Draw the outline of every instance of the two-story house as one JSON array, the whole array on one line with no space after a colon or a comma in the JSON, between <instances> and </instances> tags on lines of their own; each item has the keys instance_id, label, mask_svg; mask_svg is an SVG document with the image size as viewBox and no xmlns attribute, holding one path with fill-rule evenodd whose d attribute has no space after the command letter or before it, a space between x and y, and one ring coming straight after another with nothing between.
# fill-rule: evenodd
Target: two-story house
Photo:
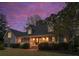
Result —
<instances>
[{"instance_id":1,"label":"two-story house","mask_svg":"<svg viewBox=\"0 0 79 59\"><path fill-rule=\"evenodd\" d=\"M19 43L19 44L24 43L29 43L30 44L30 48L34 47L38 47L38 43L39 44L43 42L53 43L57 43L58 45L59 41L58 38L57 40L54 34L51 29L52 28L45 24L41 24L43 25L39 25L33 26L35 25L30 25L26 28L27 30L27 32L23 32L25 33L21 32L11 29L9 29L6 33L4 37L4 43L8 43L6 44L10 43L8 42L16 44ZM63 42L67 42L67 39L65 38L63 38Z\"/></svg>"}]
</instances>

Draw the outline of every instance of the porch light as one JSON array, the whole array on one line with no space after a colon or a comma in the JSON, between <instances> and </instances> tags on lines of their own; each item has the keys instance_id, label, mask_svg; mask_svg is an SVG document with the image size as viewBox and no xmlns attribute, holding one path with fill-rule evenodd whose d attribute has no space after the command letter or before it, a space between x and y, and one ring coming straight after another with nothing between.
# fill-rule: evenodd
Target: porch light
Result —
<instances>
[{"instance_id":1,"label":"porch light","mask_svg":"<svg viewBox=\"0 0 79 59\"><path fill-rule=\"evenodd\" d=\"M36 38L33 38L33 42L35 39Z\"/></svg>"},{"instance_id":2,"label":"porch light","mask_svg":"<svg viewBox=\"0 0 79 59\"><path fill-rule=\"evenodd\" d=\"M44 40L45 40L45 38L41 38Z\"/></svg>"},{"instance_id":3,"label":"porch light","mask_svg":"<svg viewBox=\"0 0 79 59\"><path fill-rule=\"evenodd\" d=\"M38 38L36 38L37 43L38 42Z\"/></svg>"},{"instance_id":4,"label":"porch light","mask_svg":"<svg viewBox=\"0 0 79 59\"><path fill-rule=\"evenodd\" d=\"M46 41L48 41L48 39L50 38L46 37Z\"/></svg>"}]
</instances>

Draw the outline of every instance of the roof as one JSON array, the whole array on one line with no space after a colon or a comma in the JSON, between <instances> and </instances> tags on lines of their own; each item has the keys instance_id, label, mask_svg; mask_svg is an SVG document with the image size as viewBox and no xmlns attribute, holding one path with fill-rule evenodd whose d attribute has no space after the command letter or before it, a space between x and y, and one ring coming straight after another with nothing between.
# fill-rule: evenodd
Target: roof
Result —
<instances>
[{"instance_id":1,"label":"roof","mask_svg":"<svg viewBox=\"0 0 79 59\"><path fill-rule=\"evenodd\" d=\"M22 32L12 29L9 30L11 31L17 36L26 36L28 34L26 32Z\"/></svg>"},{"instance_id":2,"label":"roof","mask_svg":"<svg viewBox=\"0 0 79 59\"><path fill-rule=\"evenodd\" d=\"M48 29L47 25L43 25L35 26L31 25L32 30L32 32L33 30L32 35L43 35L48 33Z\"/></svg>"}]
</instances>

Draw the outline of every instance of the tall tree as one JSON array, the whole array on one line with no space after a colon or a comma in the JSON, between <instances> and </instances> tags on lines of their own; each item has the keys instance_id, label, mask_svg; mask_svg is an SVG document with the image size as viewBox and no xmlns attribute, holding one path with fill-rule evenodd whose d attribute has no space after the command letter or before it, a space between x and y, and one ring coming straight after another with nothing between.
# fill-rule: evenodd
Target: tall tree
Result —
<instances>
[{"instance_id":1,"label":"tall tree","mask_svg":"<svg viewBox=\"0 0 79 59\"><path fill-rule=\"evenodd\" d=\"M3 39L6 29L5 31L6 27L6 16L1 13L0 16L0 42L1 40L3 43Z\"/></svg>"},{"instance_id":2,"label":"tall tree","mask_svg":"<svg viewBox=\"0 0 79 59\"><path fill-rule=\"evenodd\" d=\"M77 27L79 28L78 22L79 22L78 18L76 14L77 12L75 12L79 10L79 3L74 2L74 3L66 3L66 7L57 14L57 16L53 18L53 16L49 17L48 19L51 19L51 20L49 20L50 22L49 22L49 25L51 23L51 26L54 27L54 30L55 30L55 34L59 35L59 36L69 35L69 37L73 37L74 36L74 32L78 30L73 30L74 27L76 27L76 29L77 29ZM55 22L52 21L53 19L55 19ZM74 22L76 26L74 26ZM53 26L54 23L54 26ZM75 19L77 19L75 20ZM52 18L52 19L51 18ZM77 26L77 27L76 27ZM53 30L53 29L52 30Z\"/></svg>"},{"instance_id":3,"label":"tall tree","mask_svg":"<svg viewBox=\"0 0 79 59\"><path fill-rule=\"evenodd\" d=\"M31 25L36 25L36 22L42 19L41 18L39 15L34 15L32 16L31 16L27 18L28 20L28 24Z\"/></svg>"},{"instance_id":4,"label":"tall tree","mask_svg":"<svg viewBox=\"0 0 79 59\"><path fill-rule=\"evenodd\" d=\"M55 30L56 18L57 15L53 14L50 15L50 16L46 18L46 21L48 25L49 28L50 26L51 31L54 32L55 32Z\"/></svg>"}]
</instances>

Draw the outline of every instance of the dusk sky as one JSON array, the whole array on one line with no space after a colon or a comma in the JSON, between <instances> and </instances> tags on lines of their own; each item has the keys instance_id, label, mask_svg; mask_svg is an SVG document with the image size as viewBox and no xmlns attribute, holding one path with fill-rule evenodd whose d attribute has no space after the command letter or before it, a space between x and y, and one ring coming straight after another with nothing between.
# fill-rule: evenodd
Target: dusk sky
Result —
<instances>
[{"instance_id":1,"label":"dusk sky","mask_svg":"<svg viewBox=\"0 0 79 59\"><path fill-rule=\"evenodd\" d=\"M65 7L65 3L61 2L62 3L58 2L60 3L55 2L57 3L53 2L54 3L50 2L42 2L38 3L30 2L19 2L15 3L11 2L13 3L9 2L7 3L0 3L0 12L4 13L7 17L6 20L7 18L8 24L9 24L11 28L21 31L25 31L24 28L24 27L26 23L27 21L28 23L28 21L27 17L35 15L39 15L42 19L44 19L48 16L53 13L56 14L57 13Z\"/></svg>"}]
</instances>

